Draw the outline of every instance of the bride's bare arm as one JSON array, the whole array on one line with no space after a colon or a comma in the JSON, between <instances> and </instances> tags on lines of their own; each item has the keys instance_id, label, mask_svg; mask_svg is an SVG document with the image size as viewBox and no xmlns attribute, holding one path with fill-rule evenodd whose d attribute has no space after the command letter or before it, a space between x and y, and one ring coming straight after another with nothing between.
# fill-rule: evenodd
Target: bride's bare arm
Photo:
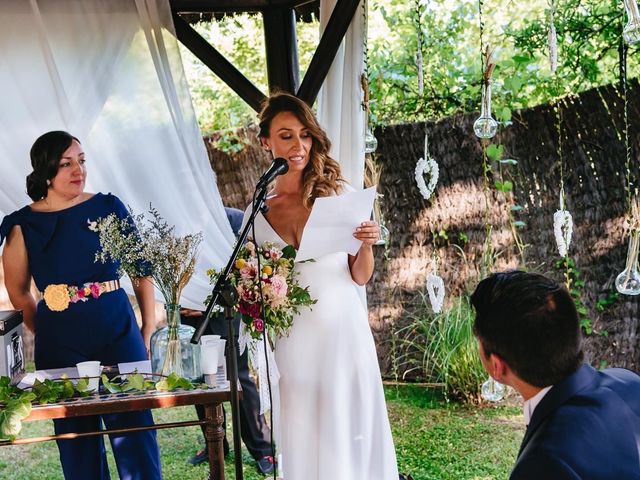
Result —
<instances>
[{"instance_id":1,"label":"bride's bare arm","mask_svg":"<svg viewBox=\"0 0 640 480\"><path fill-rule=\"evenodd\" d=\"M354 237L363 242L359 250L355 256L349 256L349 266L352 278L358 285L365 285L370 279L372 275L374 266L374 259L372 247L379 238L380 230L378 224L373 221L367 221L362 223L353 233Z\"/></svg>"}]
</instances>

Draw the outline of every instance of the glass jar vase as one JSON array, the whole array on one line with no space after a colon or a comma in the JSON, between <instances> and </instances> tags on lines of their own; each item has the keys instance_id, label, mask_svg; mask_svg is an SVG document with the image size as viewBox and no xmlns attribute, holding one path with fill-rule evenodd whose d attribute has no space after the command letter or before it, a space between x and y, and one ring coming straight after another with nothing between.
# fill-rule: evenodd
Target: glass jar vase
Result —
<instances>
[{"instance_id":1,"label":"glass jar vase","mask_svg":"<svg viewBox=\"0 0 640 480\"><path fill-rule=\"evenodd\" d=\"M166 376L174 373L191 381L202 381L202 374L200 360L200 346L190 342L195 331L193 327L181 324L180 317L180 304L166 304L165 309L167 313L167 325L157 330L152 334L150 342L152 371Z\"/></svg>"},{"instance_id":2,"label":"glass jar vase","mask_svg":"<svg viewBox=\"0 0 640 480\"><path fill-rule=\"evenodd\" d=\"M616 290L622 294L635 296L640 294L640 275L638 263L640 244L640 230L632 229L629 235L629 241L628 252L624 271L619 274L615 281Z\"/></svg>"}]
</instances>

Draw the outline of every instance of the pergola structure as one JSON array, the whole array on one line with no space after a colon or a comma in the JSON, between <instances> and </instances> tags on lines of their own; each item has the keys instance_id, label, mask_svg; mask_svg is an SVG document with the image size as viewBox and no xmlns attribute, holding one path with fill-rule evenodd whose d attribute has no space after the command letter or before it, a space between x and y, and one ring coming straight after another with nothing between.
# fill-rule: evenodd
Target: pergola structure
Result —
<instances>
[{"instance_id":1,"label":"pergola structure","mask_svg":"<svg viewBox=\"0 0 640 480\"><path fill-rule=\"evenodd\" d=\"M265 95L233 65L212 45L207 42L190 24L188 18L194 14L203 14L210 18L224 14L247 13L262 14L264 27L267 71L270 90L278 89L292 93L308 103L313 104L361 0L336 0L336 5L327 24L304 78L300 81L297 40L296 35L296 14L308 13L310 9L317 9L320 0L170 0L177 38L182 43L214 73L241 97L245 102L258 112Z\"/></svg>"}]
</instances>

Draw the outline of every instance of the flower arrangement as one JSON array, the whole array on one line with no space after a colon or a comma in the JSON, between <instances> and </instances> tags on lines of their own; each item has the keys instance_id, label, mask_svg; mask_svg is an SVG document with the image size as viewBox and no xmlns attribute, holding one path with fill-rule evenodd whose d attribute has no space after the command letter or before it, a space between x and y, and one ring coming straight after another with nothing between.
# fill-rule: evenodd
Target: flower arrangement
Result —
<instances>
[{"instance_id":1,"label":"flower arrangement","mask_svg":"<svg viewBox=\"0 0 640 480\"><path fill-rule=\"evenodd\" d=\"M140 277L151 277L154 285L165 298L168 326L156 330L151 338L151 359L153 371L165 375L173 373L193 380L201 376L198 347L189 342L194 329L180 324L179 319L180 301L181 293L193 274L198 248L202 240L202 232L178 237L174 232L175 227L169 225L160 215L156 209L150 206L148 219L144 214L136 215L130 209L128 217L120 218L115 213L97 220L96 228L102 249L96 255L96 261L105 262L109 260L119 262L120 274L127 273L134 282Z\"/></svg>"},{"instance_id":2,"label":"flower arrangement","mask_svg":"<svg viewBox=\"0 0 640 480\"><path fill-rule=\"evenodd\" d=\"M300 307L313 305L317 301L311 298L308 287L301 287L296 278L297 274L294 270L295 249L290 245L282 249L272 242L266 242L257 247L253 242L249 241L241 249L229 276L230 283L237 289L238 300L234 308L242 317L245 328L253 339L260 339L266 331L277 337L287 336L293 322L293 316L299 312ZM213 285L221 272L211 269L207 272ZM205 302L211 301L210 296Z\"/></svg>"},{"instance_id":3,"label":"flower arrangement","mask_svg":"<svg viewBox=\"0 0 640 480\"><path fill-rule=\"evenodd\" d=\"M99 236L102 250L96 254L96 261L105 262L111 260L120 263L120 274L126 273L133 278L148 276L152 277L155 286L162 294L167 304L178 304L183 289L191 278L194 270L198 248L202 240L202 232L183 236L176 236L174 232L175 227L169 225L160 215L156 209L150 206L148 219L144 214L135 215L130 209L130 217L123 219L114 214L98 219L96 229Z\"/></svg>"}]
</instances>

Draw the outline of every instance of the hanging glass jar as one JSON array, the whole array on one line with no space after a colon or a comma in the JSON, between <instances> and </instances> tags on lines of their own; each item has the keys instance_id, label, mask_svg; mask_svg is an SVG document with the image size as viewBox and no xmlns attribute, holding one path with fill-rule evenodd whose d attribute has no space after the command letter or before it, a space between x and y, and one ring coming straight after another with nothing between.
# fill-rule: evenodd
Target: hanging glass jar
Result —
<instances>
[{"instance_id":1,"label":"hanging glass jar","mask_svg":"<svg viewBox=\"0 0 640 480\"><path fill-rule=\"evenodd\" d=\"M482 87L482 100L480 117L474 122L473 128L476 136L482 139L488 139L496 135L498 125L497 121L492 117L491 110L491 85L489 82L485 82Z\"/></svg>"},{"instance_id":2,"label":"hanging glass jar","mask_svg":"<svg viewBox=\"0 0 640 480\"><path fill-rule=\"evenodd\" d=\"M193 381L202 381L202 375L200 361L200 346L190 342L195 331L193 327L181 324L180 317L180 304L166 304L165 309L167 313L167 325L155 331L152 336L150 342L152 371L167 376L172 373Z\"/></svg>"},{"instance_id":3,"label":"hanging glass jar","mask_svg":"<svg viewBox=\"0 0 640 480\"><path fill-rule=\"evenodd\" d=\"M481 395L484 400L492 402L497 402L503 399L505 394L505 386L502 384L496 381L490 376L481 386Z\"/></svg>"},{"instance_id":4,"label":"hanging glass jar","mask_svg":"<svg viewBox=\"0 0 640 480\"><path fill-rule=\"evenodd\" d=\"M628 20L628 21L623 30L623 37L627 44L632 45L640 42L640 12L636 0L624 0L624 4Z\"/></svg>"},{"instance_id":5,"label":"hanging glass jar","mask_svg":"<svg viewBox=\"0 0 640 480\"><path fill-rule=\"evenodd\" d=\"M640 295L640 273L638 269L638 260L640 244L640 230L636 229L631 229L629 236L629 244L627 257L624 271L617 276L615 283L617 291L626 295Z\"/></svg>"},{"instance_id":6,"label":"hanging glass jar","mask_svg":"<svg viewBox=\"0 0 640 480\"><path fill-rule=\"evenodd\" d=\"M371 127L367 123L365 130L365 141L364 148L365 154L369 154L373 153L377 150L378 142L372 131Z\"/></svg>"}]
</instances>

